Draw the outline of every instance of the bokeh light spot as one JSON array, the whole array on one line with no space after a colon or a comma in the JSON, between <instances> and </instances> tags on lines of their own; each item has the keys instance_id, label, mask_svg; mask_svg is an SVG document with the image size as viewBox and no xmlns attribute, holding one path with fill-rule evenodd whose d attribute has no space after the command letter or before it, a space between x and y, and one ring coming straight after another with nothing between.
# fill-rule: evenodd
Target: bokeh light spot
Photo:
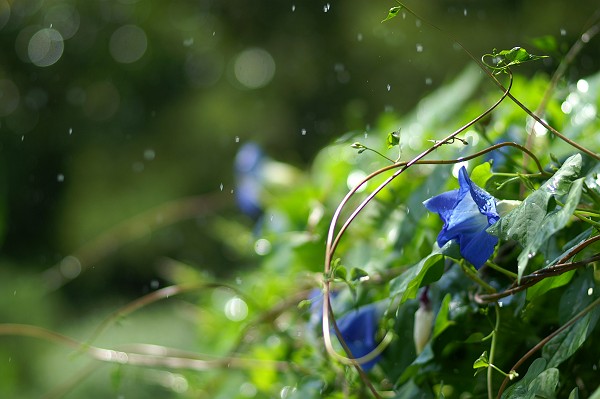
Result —
<instances>
[{"instance_id":1,"label":"bokeh light spot","mask_svg":"<svg viewBox=\"0 0 600 399\"><path fill-rule=\"evenodd\" d=\"M112 57L118 62L128 64L138 61L145 53L147 49L147 37L144 31L139 27L135 25L124 25L116 30L111 36L109 44L109 50Z\"/></svg>"},{"instance_id":2,"label":"bokeh light spot","mask_svg":"<svg viewBox=\"0 0 600 399\"><path fill-rule=\"evenodd\" d=\"M41 67L45 67L53 65L59 60L63 53L64 49L64 41L62 35L55 29L46 28L40 30L33 35L29 41L28 48L28 56L30 61L35 65Z\"/></svg>"},{"instance_id":3,"label":"bokeh light spot","mask_svg":"<svg viewBox=\"0 0 600 399\"><path fill-rule=\"evenodd\" d=\"M248 313L248 307L245 301L240 298L236 296L227 301L225 305L224 310L225 315L229 320L234 321L242 321L247 317Z\"/></svg>"},{"instance_id":4,"label":"bokeh light spot","mask_svg":"<svg viewBox=\"0 0 600 399\"><path fill-rule=\"evenodd\" d=\"M52 7L46 12L44 19L44 26L49 26L59 31L62 36L65 40L73 37L79 29L80 23L80 15L74 7L68 4L59 4Z\"/></svg>"},{"instance_id":5,"label":"bokeh light spot","mask_svg":"<svg viewBox=\"0 0 600 399\"><path fill-rule=\"evenodd\" d=\"M273 57L265 50L258 48L251 48L245 50L239 54L235 61L234 68L235 78L245 87L251 89L261 88L267 85L274 77L276 67Z\"/></svg>"}]
</instances>

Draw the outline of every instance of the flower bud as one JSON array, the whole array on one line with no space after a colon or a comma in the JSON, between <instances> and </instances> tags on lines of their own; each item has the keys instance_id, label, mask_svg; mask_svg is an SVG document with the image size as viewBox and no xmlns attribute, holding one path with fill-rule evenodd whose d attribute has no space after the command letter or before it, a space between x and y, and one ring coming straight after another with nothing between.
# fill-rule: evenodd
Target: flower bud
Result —
<instances>
[{"instance_id":1,"label":"flower bud","mask_svg":"<svg viewBox=\"0 0 600 399\"><path fill-rule=\"evenodd\" d=\"M428 342L431 335L432 325L433 325L434 315L432 311L430 306L423 303L421 303L419 309L415 313L414 327L413 334L414 341L417 354L420 354Z\"/></svg>"}]
</instances>

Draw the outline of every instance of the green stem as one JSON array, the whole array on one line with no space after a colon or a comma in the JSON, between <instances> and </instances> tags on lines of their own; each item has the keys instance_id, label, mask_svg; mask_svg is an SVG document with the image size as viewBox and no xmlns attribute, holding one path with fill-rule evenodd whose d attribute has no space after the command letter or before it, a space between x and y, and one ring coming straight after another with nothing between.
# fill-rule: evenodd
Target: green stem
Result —
<instances>
[{"instance_id":1,"label":"green stem","mask_svg":"<svg viewBox=\"0 0 600 399\"><path fill-rule=\"evenodd\" d=\"M584 222L585 222L593 226L598 230L600 230L600 223L588 218L585 217L581 214L584 212L576 211L575 211L573 215Z\"/></svg>"},{"instance_id":2,"label":"green stem","mask_svg":"<svg viewBox=\"0 0 600 399\"><path fill-rule=\"evenodd\" d=\"M518 278L517 274L509 271L496 264L491 261L487 261L486 264L489 267L503 274L512 279L516 279Z\"/></svg>"},{"instance_id":3,"label":"green stem","mask_svg":"<svg viewBox=\"0 0 600 399\"><path fill-rule=\"evenodd\" d=\"M392 159L388 157L376 150L365 146L364 149L367 150L371 151L384 158L393 164L394 164L398 161L395 161Z\"/></svg>"},{"instance_id":4,"label":"green stem","mask_svg":"<svg viewBox=\"0 0 600 399\"><path fill-rule=\"evenodd\" d=\"M479 277L477 273L470 268L466 266L465 266L463 262L459 262L463 270L467 275L470 278L485 289L487 291L491 293L495 293L496 289L484 281Z\"/></svg>"},{"instance_id":5,"label":"green stem","mask_svg":"<svg viewBox=\"0 0 600 399\"><path fill-rule=\"evenodd\" d=\"M489 364L487 374L487 381L488 399L493 399L493 380L492 382L493 370L494 368L503 373L502 371L495 366L493 364L497 341L497 337L499 328L500 320L500 315L499 306L497 302L495 305L496 320L493 332L491 345L490 352L488 360Z\"/></svg>"}]
</instances>

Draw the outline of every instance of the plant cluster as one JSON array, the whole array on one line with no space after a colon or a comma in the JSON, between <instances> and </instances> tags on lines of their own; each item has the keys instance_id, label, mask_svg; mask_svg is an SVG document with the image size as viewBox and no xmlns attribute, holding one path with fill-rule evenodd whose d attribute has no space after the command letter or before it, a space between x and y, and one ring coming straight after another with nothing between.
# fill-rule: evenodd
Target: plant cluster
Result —
<instances>
[{"instance_id":1,"label":"plant cluster","mask_svg":"<svg viewBox=\"0 0 600 399\"><path fill-rule=\"evenodd\" d=\"M424 99L413 113L402 117L388 112L367 132L351 133L319 152L309 172L303 173L267 157L256 144L243 145L236 160L238 205L256 222L250 231L243 224L222 220L214 221L214 230L239 253L251 243L260 267L238 277L234 283L219 282L178 261L170 264L172 286L157 289L109 315L84 342L31 325L0 324L0 334L41 338L69 347L80 357L93 358L93 365L55 391L57 397L79 385L101 364L113 364L113 384L123 384L123 368L137 366L171 373L164 379L165 397L398 398L473 398L600 397L596 324L600 315L600 272L600 155L598 151L600 73L574 82L564 81L564 72L577 53L598 31L598 22L583 34L551 79L540 74L528 81L513 74L512 68L529 61L544 61L521 47L489 53L450 84ZM193 294L198 316L196 327L203 349L190 353L165 346L138 344L107 348L95 344L117 321L153 303ZM386 20L405 14L418 18L404 5L392 8ZM500 91L478 91L486 81L494 84Z\"/></svg>"}]
</instances>

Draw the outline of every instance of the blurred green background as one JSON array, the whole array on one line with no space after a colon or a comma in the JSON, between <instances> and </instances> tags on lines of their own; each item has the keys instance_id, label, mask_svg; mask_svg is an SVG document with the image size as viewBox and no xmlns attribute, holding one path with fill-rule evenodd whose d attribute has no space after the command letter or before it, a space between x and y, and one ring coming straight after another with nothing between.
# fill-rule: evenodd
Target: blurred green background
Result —
<instances>
[{"instance_id":1,"label":"blurred green background","mask_svg":"<svg viewBox=\"0 0 600 399\"><path fill-rule=\"evenodd\" d=\"M305 170L318 150L347 132L365 133L384 116L401 116L414 108L421 98L458 76L471 61L445 34L409 16L381 24L393 2L294 1L120 0L63 1L55 0L0 0L0 322L34 324L84 338L110 311L170 282L173 262L183 262L201 274L233 279L257 263L251 239L243 249L244 240L235 239L236 224L252 228L254 221L236 210L233 159L243 143L258 142L271 157ZM416 11L455 36L476 56L517 45L535 50L531 40L549 35L557 39L555 58L520 69L523 74L553 73L560 58L578 37L598 5L596 1L455 1L411 2ZM38 395L54 386L56 367L78 368L77 362L55 364L34 360L49 345L26 338L0 338L0 395ZM150 341L180 347L195 347L197 340L191 320L160 307L132 320L116 335L103 337L106 346L123 341ZM600 68L600 47L597 40L586 47L569 72L570 81L591 74Z\"/></svg>"}]
</instances>

